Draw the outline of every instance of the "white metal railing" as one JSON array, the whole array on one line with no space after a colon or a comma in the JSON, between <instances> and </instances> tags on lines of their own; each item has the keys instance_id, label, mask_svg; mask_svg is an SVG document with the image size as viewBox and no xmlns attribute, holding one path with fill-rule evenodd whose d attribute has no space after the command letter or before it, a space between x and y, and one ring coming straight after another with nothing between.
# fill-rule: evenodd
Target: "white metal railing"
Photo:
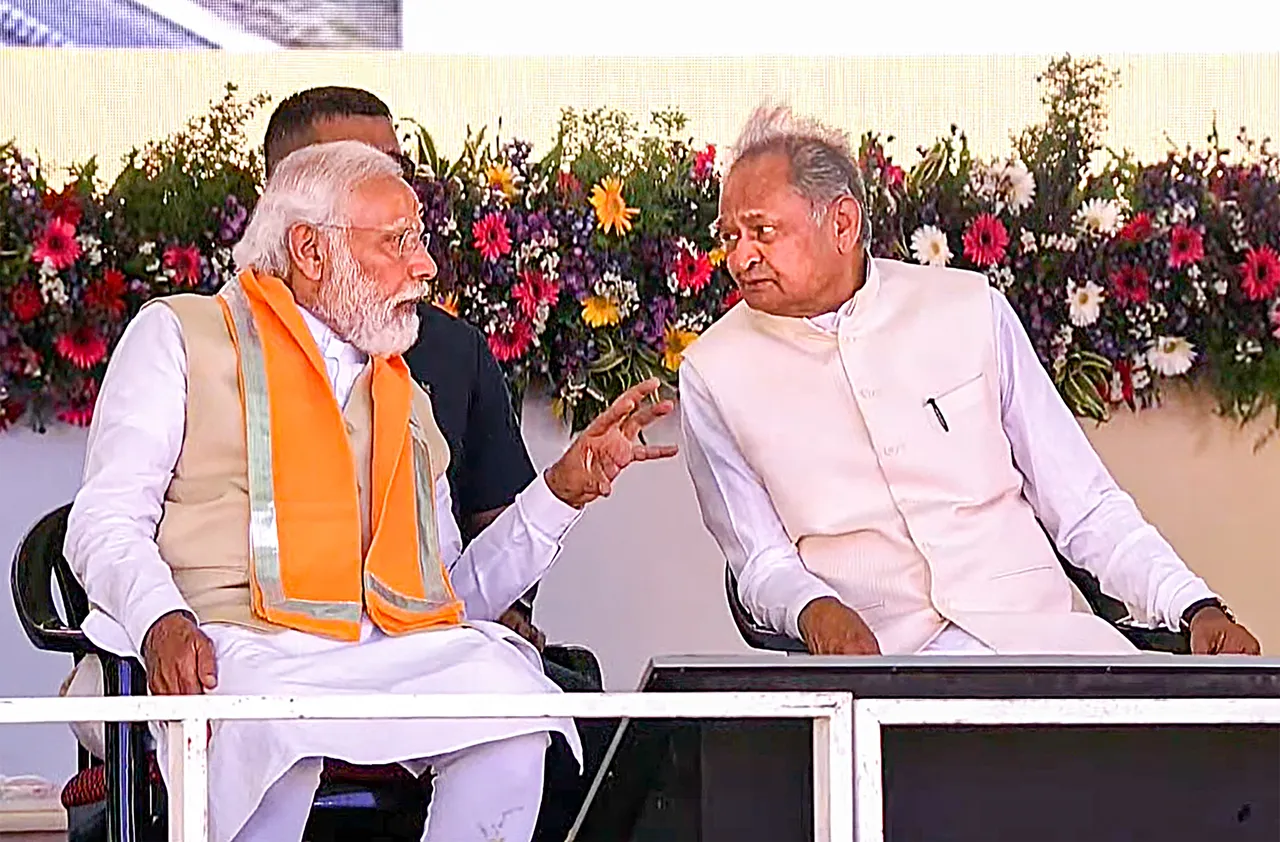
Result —
<instances>
[{"instance_id":1,"label":"white metal railing","mask_svg":"<svg viewBox=\"0 0 1280 842\"><path fill-rule=\"evenodd\" d=\"M1047 699L885 698L854 701L854 772L856 827L855 842L884 842L884 809L882 733L883 726L1128 725L1280 725L1280 698L1223 698Z\"/></svg>"},{"instance_id":2,"label":"white metal railing","mask_svg":"<svg viewBox=\"0 0 1280 842\"><path fill-rule=\"evenodd\" d=\"M793 718L814 720L814 833L817 842L844 842L854 837L853 697L848 693L802 692L675 692L667 693L601 693L490 695L447 694L427 695L355 695L302 697L208 696L73 697L0 699L0 724L149 721L168 722L169 842L206 842L208 829L207 728L211 721L297 719L339 720L346 719L582 718L685 719Z\"/></svg>"}]
</instances>

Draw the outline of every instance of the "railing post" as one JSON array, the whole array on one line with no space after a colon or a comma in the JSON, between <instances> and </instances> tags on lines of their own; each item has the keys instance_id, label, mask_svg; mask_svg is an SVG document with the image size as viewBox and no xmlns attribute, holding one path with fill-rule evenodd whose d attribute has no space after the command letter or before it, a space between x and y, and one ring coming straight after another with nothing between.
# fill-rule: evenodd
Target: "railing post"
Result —
<instances>
[{"instance_id":1,"label":"railing post","mask_svg":"<svg viewBox=\"0 0 1280 842\"><path fill-rule=\"evenodd\" d=\"M814 757L814 822L816 842L842 842L853 839L854 819L853 732L853 697L849 694L842 696L826 717L816 718L813 723Z\"/></svg>"},{"instance_id":2,"label":"railing post","mask_svg":"<svg viewBox=\"0 0 1280 842\"><path fill-rule=\"evenodd\" d=\"M884 842L884 796L881 724L874 709L875 702L859 701L854 703L853 726L853 745L854 761L852 769L855 800L856 833L851 837L857 842Z\"/></svg>"},{"instance_id":3,"label":"railing post","mask_svg":"<svg viewBox=\"0 0 1280 842\"><path fill-rule=\"evenodd\" d=\"M167 729L167 758L169 770L169 842L208 842L208 763L207 754L209 719L188 719L169 723Z\"/></svg>"}]
</instances>

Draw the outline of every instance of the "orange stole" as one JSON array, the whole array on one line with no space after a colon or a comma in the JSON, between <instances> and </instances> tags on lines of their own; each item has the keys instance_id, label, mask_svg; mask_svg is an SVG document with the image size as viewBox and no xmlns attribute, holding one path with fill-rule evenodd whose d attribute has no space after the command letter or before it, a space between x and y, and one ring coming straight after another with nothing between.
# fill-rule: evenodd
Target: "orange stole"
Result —
<instances>
[{"instance_id":1,"label":"orange stole","mask_svg":"<svg viewBox=\"0 0 1280 842\"><path fill-rule=\"evenodd\" d=\"M401 357L373 358L370 386L373 409L371 484L371 542L362 558L359 498L353 458L343 419L321 356L288 287L278 278L246 271L236 280L245 295L261 347L269 411L270 449L278 568L254 551L250 571L253 612L268 622L306 632L346 640L360 639L359 611L341 610L363 605L373 622L387 634L401 634L460 623L463 613L438 553L429 467L423 480L416 475L414 446L410 434L411 380ZM242 406L246 404L243 350L226 296L218 296L242 365L239 383ZM427 482L428 511L420 512L418 481ZM246 433L253 428L246 416ZM270 598L277 591L284 599Z\"/></svg>"}]
</instances>

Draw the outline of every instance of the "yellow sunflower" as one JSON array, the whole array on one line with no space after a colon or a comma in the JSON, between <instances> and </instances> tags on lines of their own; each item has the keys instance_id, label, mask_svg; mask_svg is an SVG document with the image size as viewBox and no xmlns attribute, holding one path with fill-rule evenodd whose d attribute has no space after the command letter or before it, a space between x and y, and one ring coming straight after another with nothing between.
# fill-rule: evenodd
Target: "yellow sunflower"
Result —
<instances>
[{"instance_id":1,"label":"yellow sunflower","mask_svg":"<svg viewBox=\"0 0 1280 842\"><path fill-rule=\"evenodd\" d=\"M719 267L724 261L726 256L726 252L723 246L717 246L708 253L708 259L713 267Z\"/></svg>"},{"instance_id":2,"label":"yellow sunflower","mask_svg":"<svg viewBox=\"0 0 1280 842\"><path fill-rule=\"evenodd\" d=\"M510 167L504 164L496 164L490 166L484 171L489 187L499 189L509 198L513 196L515 190L514 175Z\"/></svg>"},{"instance_id":3,"label":"yellow sunflower","mask_svg":"<svg viewBox=\"0 0 1280 842\"><path fill-rule=\"evenodd\" d=\"M597 328L615 325L620 322L620 312L617 304L611 297L594 295L582 300L582 315L583 321L593 328Z\"/></svg>"},{"instance_id":4,"label":"yellow sunflower","mask_svg":"<svg viewBox=\"0 0 1280 842\"><path fill-rule=\"evenodd\" d=\"M698 338L698 334L692 331L678 329L673 326L668 326L665 332L663 364L670 371L677 371L681 363L684 351Z\"/></svg>"},{"instance_id":5,"label":"yellow sunflower","mask_svg":"<svg viewBox=\"0 0 1280 842\"><path fill-rule=\"evenodd\" d=\"M589 201L594 208L601 228L608 234L612 228L620 235L626 234L631 228L631 219L641 212L637 209L628 207L622 194L622 182L617 176L609 176L594 187Z\"/></svg>"}]
</instances>

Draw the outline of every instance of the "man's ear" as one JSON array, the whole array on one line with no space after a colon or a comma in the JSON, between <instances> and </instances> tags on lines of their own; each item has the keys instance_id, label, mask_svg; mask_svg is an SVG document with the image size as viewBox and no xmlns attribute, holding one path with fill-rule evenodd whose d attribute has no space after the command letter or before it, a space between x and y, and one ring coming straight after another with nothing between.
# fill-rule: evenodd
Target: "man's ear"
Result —
<instances>
[{"instance_id":1,"label":"man's ear","mask_svg":"<svg viewBox=\"0 0 1280 842\"><path fill-rule=\"evenodd\" d=\"M834 202L830 215L830 220L834 227L834 233L837 250L842 254L849 253L857 248L861 240L861 233L864 222L862 212L858 202L851 196L843 196Z\"/></svg>"},{"instance_id":2,"label":"man's ear","mask_svg":"<svg viewBox=\"0 0 1280 842\"><path fill-rule=\"evenodd\" d=\"M317 227L309 224L301 223L292 226L289 230L287 239L290 262L296 271L306 279L318 283L321 279L327 255L326 246Z\"/></svg>"}]
</instances>

